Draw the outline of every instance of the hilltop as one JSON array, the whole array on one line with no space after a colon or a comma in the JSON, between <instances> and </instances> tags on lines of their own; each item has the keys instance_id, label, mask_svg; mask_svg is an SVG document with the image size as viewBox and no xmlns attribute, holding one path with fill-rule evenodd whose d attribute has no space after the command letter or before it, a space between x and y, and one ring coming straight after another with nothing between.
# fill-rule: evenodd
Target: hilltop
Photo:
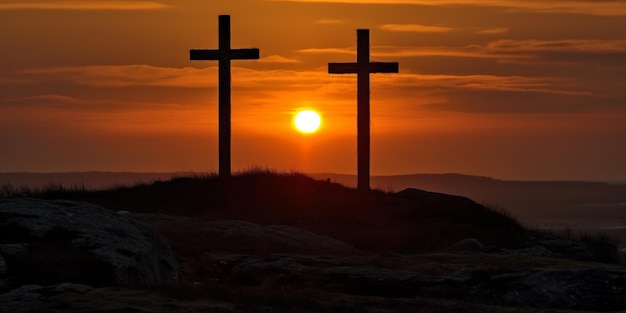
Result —
<instances>
[{"instance_id":1,"label":"hilltop","mask_svg":"<svg viewBox=\"0 0 626 313\"><path fill-rule=\"evenodd\" d=\"M123 210L135 213L153 213L193 217L203 220L234 219L269 225L291 225L346 241L360 248L382 251L403 252L430 251L448 247L465 238L475 237L487 244L511 246L518 243L523 227L513 218L478 204L466 198L408 189L398 193L389 193L378 191L362 192L339 184L317 179L298 173L278 173L266 171L252 171L224 179L214 175L203 175L174 178L170 180L95 191L53 190L43 193L42 197L85 201L116 210Z\"/></svg>"}]
</instances>

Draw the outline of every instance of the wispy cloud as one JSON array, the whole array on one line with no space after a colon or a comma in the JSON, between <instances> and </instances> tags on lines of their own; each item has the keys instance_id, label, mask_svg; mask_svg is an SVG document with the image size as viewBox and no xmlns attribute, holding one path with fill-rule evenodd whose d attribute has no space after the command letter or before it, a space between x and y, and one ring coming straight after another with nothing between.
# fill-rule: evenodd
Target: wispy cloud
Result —
<instances>
[{"instance_id":1,"label":"wispy cloud","mask_svg":"<svg viewBox=\"0 0 626 313\"><path fill-rule=\"evenodd\" d=\"M300 61L296 59L292 59L278 55L272 55L265 57L261 58L258 62L263 63L276 63L287 64L300 63Z\"/></svg>"},{"instance_id":2,"label":"wispy cloud","mask_svg":"<svg viewBox=\"0 0 626 313\"><path fill-rule=\"evenodd\" d=\"M626 40L521 40L503 39L489 43L486 48L493 51L511 52L530 51L550 51L573 52L577 51L581 52L600 53L611 53L615 52L626 53Z\"/></svg>"},{"instance_id":3,"label":"wispy cloud","mask_svg":"<svg viewBox=\"0 0 626 313\"><path fill-rule=\"evenodd\" d=\"M169 5L157 2L145 1L19 1L17 2L0 3L0 10L144 10L163 9L169 7Z\"/></svg>"},{"instance_id":4,"label":"wispy cloud","mask_svg":"<svg viewBox=\"0 0 626 313\"><path fill-rule=\"evenodd\" d=\"M205 86L214 82L213 78L217 72L215 67L211 67L202 69L190 68L174 68L158 67L146 65L125 65L121 66L90 66L68 67L55 67L25 70L21 72L24 74L31 74L41 79L47 79L51 78L58 81L68 81L83 85L101 87L156 86L197 87Z\"/></svg>"},{"instance_id":5,"label":"wispy cloud","mask_svg":"<svg viewBox=\"0 0 626 313\"><path fill-rule=\"evenodd\" d=\"M553 94L577 96L585 95L590 96L589 92L582 90L571 90L572 82L565 78L544 77L506 76L490 75L432 75L410 74L402 74L395 83L403 85L411 85L430 88L433 87L451 89L466 89L485 90L502 91L527 92Z\"/></svg>"},{"instance_id":6,"label":"wispy cloud","mask_svg":"<svg viewBox=\"0 0 626 313\"><path fill-rule=\"evenodd\" d=\"M432 26L413 24L386 24L381 26L381 29L388 31L399 32L418 32L420 33L425 32L440 33L454 31L454 28L438 26Z\"/></svg>"},{"instance_id":7,"label":"wispy cloud","mask_svg":"<svg viewBox=\"0 0 626 313\"><path fill-rule=\"evenodd\" d=\"M217 67L210 67L201 69L191 68L175 68L157 67L142 65L125 65L117 66L58 67L30 70L24 73L41 76L46 75L55 80L68 80L77 84L99 87L125 87L142 86L194 88L204 88L217 85ZM567 85L571 82L561 78L484 75L431 75L407 73L397 75L379 75L377 79L379 84L385 84L395 88L402 89L406 87L426 87L501 90L525 92L535 92L580 95L589 93L577 90L568 90ZM256 70L247 68L233 67L233 76L237 81L237 87L265 89L291 89L305 86L309 89L327 86L329 75L324 69L304 71L282 70ZM333 75L333 84L353 86L354 82L349 76Z\"/></svg>"},{"instance_id":8,"label":"wispy cloud","mask_svg":"<svg viewBox=\"0 0 626 313\"><path fill-rule=\"evenodd\" d=\"M431 56L477 58L487 58L505 61L519 61L540 63L548 61L556 63L572 63L593 61L602 62L607 55L616 58L626 58L626 40L522 40L503 39L490 42L485 45L421 47L372 46L372 57L418 57ZM298 50L302 53L329 54L356 54L355 46L347 48L313 48Z\"/></svg>"},{"instance_id":9,"label":"wispy cloud","mask_svg":"<svg viewBox=\"0 0 626 313\"><path fill-rule=\"evenodd\" d=\"M475 34L482 34L489 35L502 34L508 32L508 29L503 27L498 27L496 28L487 28L480 30L476 31Z\"/></svg>"},{"instance_id":10,"label":"wispy cloud","mask_svg":"<svg viewBox=\"0 0 626 313\"><path fill-rule=\"evenodd\" d=\"M104 65L96 66L56 67L25 70L21 74L29 74L32 80L63 82L96 87L115 87L119 88L143 86L160 87L195 88L217 87L218 71L217 65L204 68L184 67L186 68L160 67L145 65ZM295 85L310 84L311 86L324 84L326 75L324 71L267 70L263 71L239 67L232 67L233 80L237 81L235 88L288 88Z\"/></svg>"},{"instance_id":11,"label":"wispy cloud","mask_svg":"<svg viewBox=\"0 0 626 313\"><path fill-rule=\"evenodd\" d=\"M618 16L626 15L626 2L619 0L589 1L590 0L564 0L542 1L516 0L440 0L436 1L428 0L268 0L271 1L296 2L342 3L357 4L406 4L430 6L462 5L475 6L499 7L524 10L529 10L546 13L551 12L584 14Z\"/></svg>"},{"instance_id":12,"label":"wispy cloud","mask_svg":"<svg viewBox=\"0 0 626 313\"><path fill-rule=\"evenodd\" d=\"M22 73L37 84L56 83L58 93L19 97L11 99L0 99L0 107L17 110L26 108L79 112L119 112L131 110L164 110L170 108L177 111L201 110L217 105L218 70L216 66L205 68L189 68L157 67L142 65L61 67L37 69ZM600 107L620 107L622 103L606 102L609 98L599 95L584 82L577 79L562 77L540 77L516 75L453 75L412 73L407 70L398 74L388 75L373 75L374 84L372 88L376 101L384 101L392 106L411 105L416 110L470 112L474 113L523 112L584 112L596 110ZM356 75L330 75L325 67L308 70L265 70L237 67L232 67L233 85L239 108L244 108L247 115L261 114L270 121L275 116L288 114L289 105L307 100L323 103L333 107L333 111L353 114L354 97L356 92ZM142 91L139 96L126 97L138 90Z\"/></svg>"},{"instance_id":13,"label":"wispy cloud","mask_svg":"<svg viewBox=\"0 0 626 313\"><path fill-rule=\"evenodd\" d=\"M31 81L21 78L12 78L4 77L0 76L0 85L3 84L22 84L30 82Z\"/></svg>"},{"instance_id":14,"label":"wispy cloud","mask_svg":"<svg viewBox=\"0 0 626 313\"><path fill-rule=\"evenodd\" d=\"M123 107L124 102L110 99L96 99L80 98L73 96L57 94L43 94L39 95L35 95L20 97L1 99L1 102L6 105L14 105L21 108L28 107L34 107L53 109L57 109L78 108L86 110L100 109L103 110L112 110Z\"/></svg>"},{"instance_id":15,"label":"wispy cloud","mask_svg":"<svg viewBox=\"0 0 626 313\"><path fill-rule=\"evenodd\" d=\"M388 46L375 46L371 47L371 55L374 57L414 57L436 56L455 57L480 58L505 59L512 59L529 58L530 56L521 54L505 53L498 53L495 51L490 51L483 46L472 45L470 46L464 46L454 47L450 46L430 47L410 47ZM311 48L299 50L298 52L316 54L343 54L356 55L356 47L350 47L348 48Z\"/></svg>"},{"instance_id":16,"label":"wispy cloud","mask_svg":"<svg viewBox=\"0 0 626 313\"><path fill-rule=\"evenodd\" d=\"M345 23L345 20L337 19L321 19L316 21L316 23L320 24L324 24L328 25L333 24L341 24Z\"/></svg>"}]
</instances>

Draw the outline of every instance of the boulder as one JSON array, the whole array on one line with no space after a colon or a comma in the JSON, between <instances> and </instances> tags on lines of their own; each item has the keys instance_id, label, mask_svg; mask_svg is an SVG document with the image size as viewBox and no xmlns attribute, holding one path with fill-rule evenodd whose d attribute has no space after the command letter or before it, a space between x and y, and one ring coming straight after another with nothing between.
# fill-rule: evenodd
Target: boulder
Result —
<instances>
[{"instance_id":1,"label":"boulder","mask_svg":"<svg viewBox=\"0 0 626 313\"><path fill-rule=\"evenodd\" d=\"M0 199L0 256L4 259L6 266L5 273L0 275L0 280L5 279L12 282L14 286L28 284L48 285L66 282L80 283L97 286L102 285L137 285L174 284L179 282L181 276L179 267L171 252L168 242L152 228L127 216L89 203L59 200L46 200L29 198Z\"/></svg>"},{"instance_id":2,"label":"boulder","mask_svg":"<svg viewBox=\"0 0 626 313\"><path fill-rule=\"evenodd\" d=\"M465 252L480 252L485 251L485 247L484 246L478 239L474 238L468 238L463 240L462 240L454 245L453 245L452 249L456 251Z\"/></svg>"},{"instance_id":3,"label":"boulder","mask_svg":"<svg viewBox=\"0 0 626 313\"><path fill-rule=\"evenodd\" d=\"M5 308L12 312L33 312L38 311L31 309L44 302L46 297L47 297L59 294L70 293L83 293L94 289L92 287L87 285L71 283L63 283L49 286L33 285L25 285L0 295L0 307Z\"/></svg>"},{"instance_id":4,"label":"boulder","mask_svg":"<svg viewBox=\"0 0 626 313\"><path fill-rule=\"evenodd\" d=\"M218 220L202 224L201 229L203 243L221 250L227 250L242 253L289 253L313 255L347 255L360 254L360 251L346 243L326 236L319 235L297 227L278 225L262 225L250 222L238 220Z\"/></svg>"},{"instance_id":5,"label":"boulder","mask_svg":"<svg viewBox=\"0 0 626 313\"><path fill-rule=\"evenodd\" d=\"M620 260L618 250L616 245L606 242L592 242L590 243L566 239L552 234L533 231L527 231L526 235L527 239L524 244L516 249L505 250L505 253L514 254L519 254L545 257L569 259L580 261L589 261L614 264L620 264Z\"/></svg>"}]
</instances>

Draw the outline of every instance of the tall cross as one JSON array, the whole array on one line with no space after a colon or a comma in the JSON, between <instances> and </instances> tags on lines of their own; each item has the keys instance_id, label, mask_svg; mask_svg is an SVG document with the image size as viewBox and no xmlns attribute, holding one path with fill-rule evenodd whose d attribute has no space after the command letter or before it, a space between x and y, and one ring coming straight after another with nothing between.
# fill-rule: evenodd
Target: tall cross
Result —
<instances>
[{"instance_id":1,"label":"tall cross","mask_svg":"<svg viewBox=\"0 0 626 313\"><path fill-rule=\"evenodd\" d=\"M358 189L363 190L369 190L370 186L369 182L370 178L370 82L369 77L370 73L398 73L399 65L397 62L370 62L370 54L369 33L369 29L357 29L357 63L329 63L328 70L329 74L357 74L357 152L358 174Z\"/></svg>"},{"instance_id":2,"label":"tall cross","mask_svg":"<svg viewBox=\"0 0 626 313\"><path fill-rule=\"evenodd\" d=\"M219 60L219 89L218 104L219 126L219 175L225 177L231 176L231 64L231 60L255 59L259 59L259 49L231 49L230 15L219 15L219 45L217 50L198 50L194 49L190 50L190 60Z\"/></svg>"}]
</instances>

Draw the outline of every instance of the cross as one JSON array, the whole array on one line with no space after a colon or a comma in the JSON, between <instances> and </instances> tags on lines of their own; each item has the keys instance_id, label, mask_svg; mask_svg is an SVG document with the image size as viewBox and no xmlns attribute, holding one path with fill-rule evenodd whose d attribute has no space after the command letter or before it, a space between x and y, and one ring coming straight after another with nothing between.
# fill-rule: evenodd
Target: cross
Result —
<instances>
[{"instance_id":1,"label":"cross","mask_svg":"<svg viewBox=\"0 0 626 313\"><path fill-rule=\"evenodd\" d=\"M398 73L399 65L397 62L370 62L370 58L369 29L357 29L357 63L329 63L328 70L329 74L357 74L357 148L358 180L357 185L359 190L369 190L370 186L369 182L370 176L370 82L369 77L370 73Z\"/></svg>"},{"instance_id":2,"label":"cross","mask_svg":"<svg viewBox=\"0 0 626 313\"><path fill-rule=\"evenodd\" d=\"M190 60L218 60L219 72L218 78L219 88L218 104L219 126L219 176L226 177L231 176L231 74L231 60L255 59L259 59L259 49L231 49L230 15L220 15L218 28L219 34L219 45L217 50L198 50L194 49L190 50Z\"/></svg>"}]
</instances>

